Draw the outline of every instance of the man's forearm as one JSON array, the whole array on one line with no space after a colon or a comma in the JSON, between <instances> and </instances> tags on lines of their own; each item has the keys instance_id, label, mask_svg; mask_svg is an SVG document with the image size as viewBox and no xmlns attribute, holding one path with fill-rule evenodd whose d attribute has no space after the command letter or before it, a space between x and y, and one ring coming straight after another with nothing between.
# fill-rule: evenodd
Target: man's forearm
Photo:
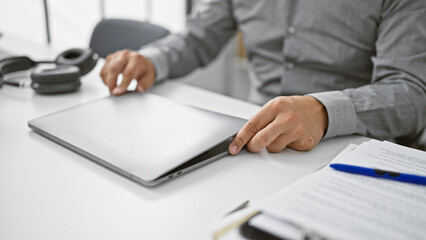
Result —
<instances>
[{"instance_id":1,"label":"man's forearm","mask_svg":"<svg viewBox=\"0 0 426 240\"><path fill-rule=\"evenodd\" d=\"M404 80L385 80L381 82L353 89L312 94L310 94L322 103L327 110L329 121L328 129L324 138L353 134L360 134L381 139L386 139L402 137L414 137L424 128L426 119L426 93L425 86L419 79L417 84Z\"/></svg>"},{"instance_id":2,"label":"man's forearm","mask_svg":"<svg viewBox=\"0 0 426 240\"><path fill-rule=\"evenodd\" d=\"M198 67L206 65L214 59L228 40L233 36L237 28L232 13L230 1L224 0L213 0L209 1L202 1L195 9L187 21L185 30L181 33L173 34L161 40L152 43L140 50L141 54L149 58L154 64L157 74L156 81L166 78L176 78L186 74Z\"/></svg>"},{"instance_id":3,"label":"man's forearm","mask_svg":"<svg viewBox=\"0 0 426 240\"><path fill-rule=\"evenodd\" d=\"M355 89L344 90L343 93L352 99L357 117L357 126L359 133L382 139L396 138L401 137L409 137L413 138L425 127L426 115L426 84L418 79L416 83L406 80L392 80L384 80L379 83L366 86Z\"/></svg>"}]
</instances>

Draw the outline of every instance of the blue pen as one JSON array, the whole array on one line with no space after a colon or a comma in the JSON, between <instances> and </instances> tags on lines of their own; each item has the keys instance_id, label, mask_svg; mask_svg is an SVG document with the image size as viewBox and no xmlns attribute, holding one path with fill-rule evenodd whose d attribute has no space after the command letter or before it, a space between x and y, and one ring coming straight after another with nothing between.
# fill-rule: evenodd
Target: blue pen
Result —
<instances>
[{"instance_id":1,"label":"blue pen","mask_svg":"<svg viewBox=\"0 0 426 240\"><path fill-rule=\"evenodd\" d=\"M410 174L401 173L389 171L379 169L375 169L369 168L350 165L336 163L334 164L330 164L330 167L336 170L351 173L379 178L383 178L398 181L418 184L422 185L426 185L426 176L422 176Z\"/></svg>"}]
</instances>

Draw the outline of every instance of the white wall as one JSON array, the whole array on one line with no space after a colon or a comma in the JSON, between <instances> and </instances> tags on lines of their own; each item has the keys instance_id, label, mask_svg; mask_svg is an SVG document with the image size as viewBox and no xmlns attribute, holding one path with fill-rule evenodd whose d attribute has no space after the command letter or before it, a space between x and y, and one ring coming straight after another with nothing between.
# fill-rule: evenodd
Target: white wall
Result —
<instances>
[{"instance_id":1,"label":"white wall","mask_svg":"<svg viewBox=\"0 0 426 240\"><path fill-rule=\"evenodd\" d=\"M92 31L97 22L101 19L100 0L48 0L50 15L52 46L56 48L65 49L71 47L84 47L88 45ZM185 22L185 0L105 0L105 13L107 18L123 18L139 20L148 20L156 24L162 25L171 31L175 32L183 29ZM28 38L37 43L46 43L46 35L44 17L44 10L42 0L0 0L0 32L4 35L10 34L19 37Z\"/></svg>"},{"instance_id":2,"label":"white wall","mask_svg":"<svg viewBox=\"0 0 426 240\"><path fill-rule=\"evenodd\" d=\"M100 0L48 0L51 26L52 47L58 51L73 47L84 47L88 46L91 34L96 24L101 18ZM231 41L225 49L209 67L195 71L185 78L184 82L241 99L246 99L248 90L247 70L242 68L236 55L236 41ZM140 20L147 20L165 27L174 33L183 29L185 24L185 0L105 0L105 14L107 18L122 18ZM46 45L46 37L44 17L43 0L0 0L0 32L4 35L8 35Z\"/></svg>"},{"instance_id":3,"label":"white wall","mask_svg":"<svg viewBox=\"0 0 426 240\"><path fill-rule=\"evenodd\" d=\"M3 35L10 34L18 36L26 36L32 39L37 42L42 42L45 38L45 34L43 22L43 12L42 1L20 0L0 0L0 30Z\"/></svg>"}]
</instances>

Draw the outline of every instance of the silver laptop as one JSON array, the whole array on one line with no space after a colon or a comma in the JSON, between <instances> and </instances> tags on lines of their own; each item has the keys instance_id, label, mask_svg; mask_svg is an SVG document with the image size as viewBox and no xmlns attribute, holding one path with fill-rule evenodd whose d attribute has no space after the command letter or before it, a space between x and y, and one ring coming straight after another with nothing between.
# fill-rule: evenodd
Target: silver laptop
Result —
<instances>
[{"instance_id":1,"label":"silver laptop","mask_svg":"<svg viewBox=\"0 0 426 240\"><path fill-rule=\"evenodd\" d=\"M149 93L140 93L134 92L118 97L111 96L42 117L29 121L28 125L36 132L97 162L135 181L147 186L153 186L176 177L228 154L228 146L233 136L237 133L247 120L178 103L160 96Z\"/></svg>"}]
</instances>

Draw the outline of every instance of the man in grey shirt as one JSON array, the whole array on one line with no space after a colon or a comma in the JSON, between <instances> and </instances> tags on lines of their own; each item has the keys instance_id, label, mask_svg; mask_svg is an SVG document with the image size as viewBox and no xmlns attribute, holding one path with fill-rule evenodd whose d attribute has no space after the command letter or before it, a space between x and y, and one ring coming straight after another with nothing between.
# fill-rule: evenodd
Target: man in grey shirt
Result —
<instances>
[{"instance_id":1,"label":"man in grey shirt","mask_svg":"<svg viewBox=\"0 0 426 240\"><path fill-rule=\"evenodd\" d=\"M180 77L198 67L205 66L214 59L227 41L239 30L243 33L248 58L252 66L257 83L251 93L249 101L266 105L240 130L228 149L233 154L238 153L245 144L250 151L256 152L266 147L269 152L278 152L287 147L299 150L310 150L322 139L351 134L360 134L381 139L416 136L425 128L426 110L426 0L208 0L204 0L194 10L183 32L171 35L144 48L140 52L120 51L109 55L100 75L114 96L125 93L128 85L134 79L138 81L137 90L144 91L158 81L168 78ZM120 85L116 85L118 74L124 74Z\"/></svg>"}]
</instances>

